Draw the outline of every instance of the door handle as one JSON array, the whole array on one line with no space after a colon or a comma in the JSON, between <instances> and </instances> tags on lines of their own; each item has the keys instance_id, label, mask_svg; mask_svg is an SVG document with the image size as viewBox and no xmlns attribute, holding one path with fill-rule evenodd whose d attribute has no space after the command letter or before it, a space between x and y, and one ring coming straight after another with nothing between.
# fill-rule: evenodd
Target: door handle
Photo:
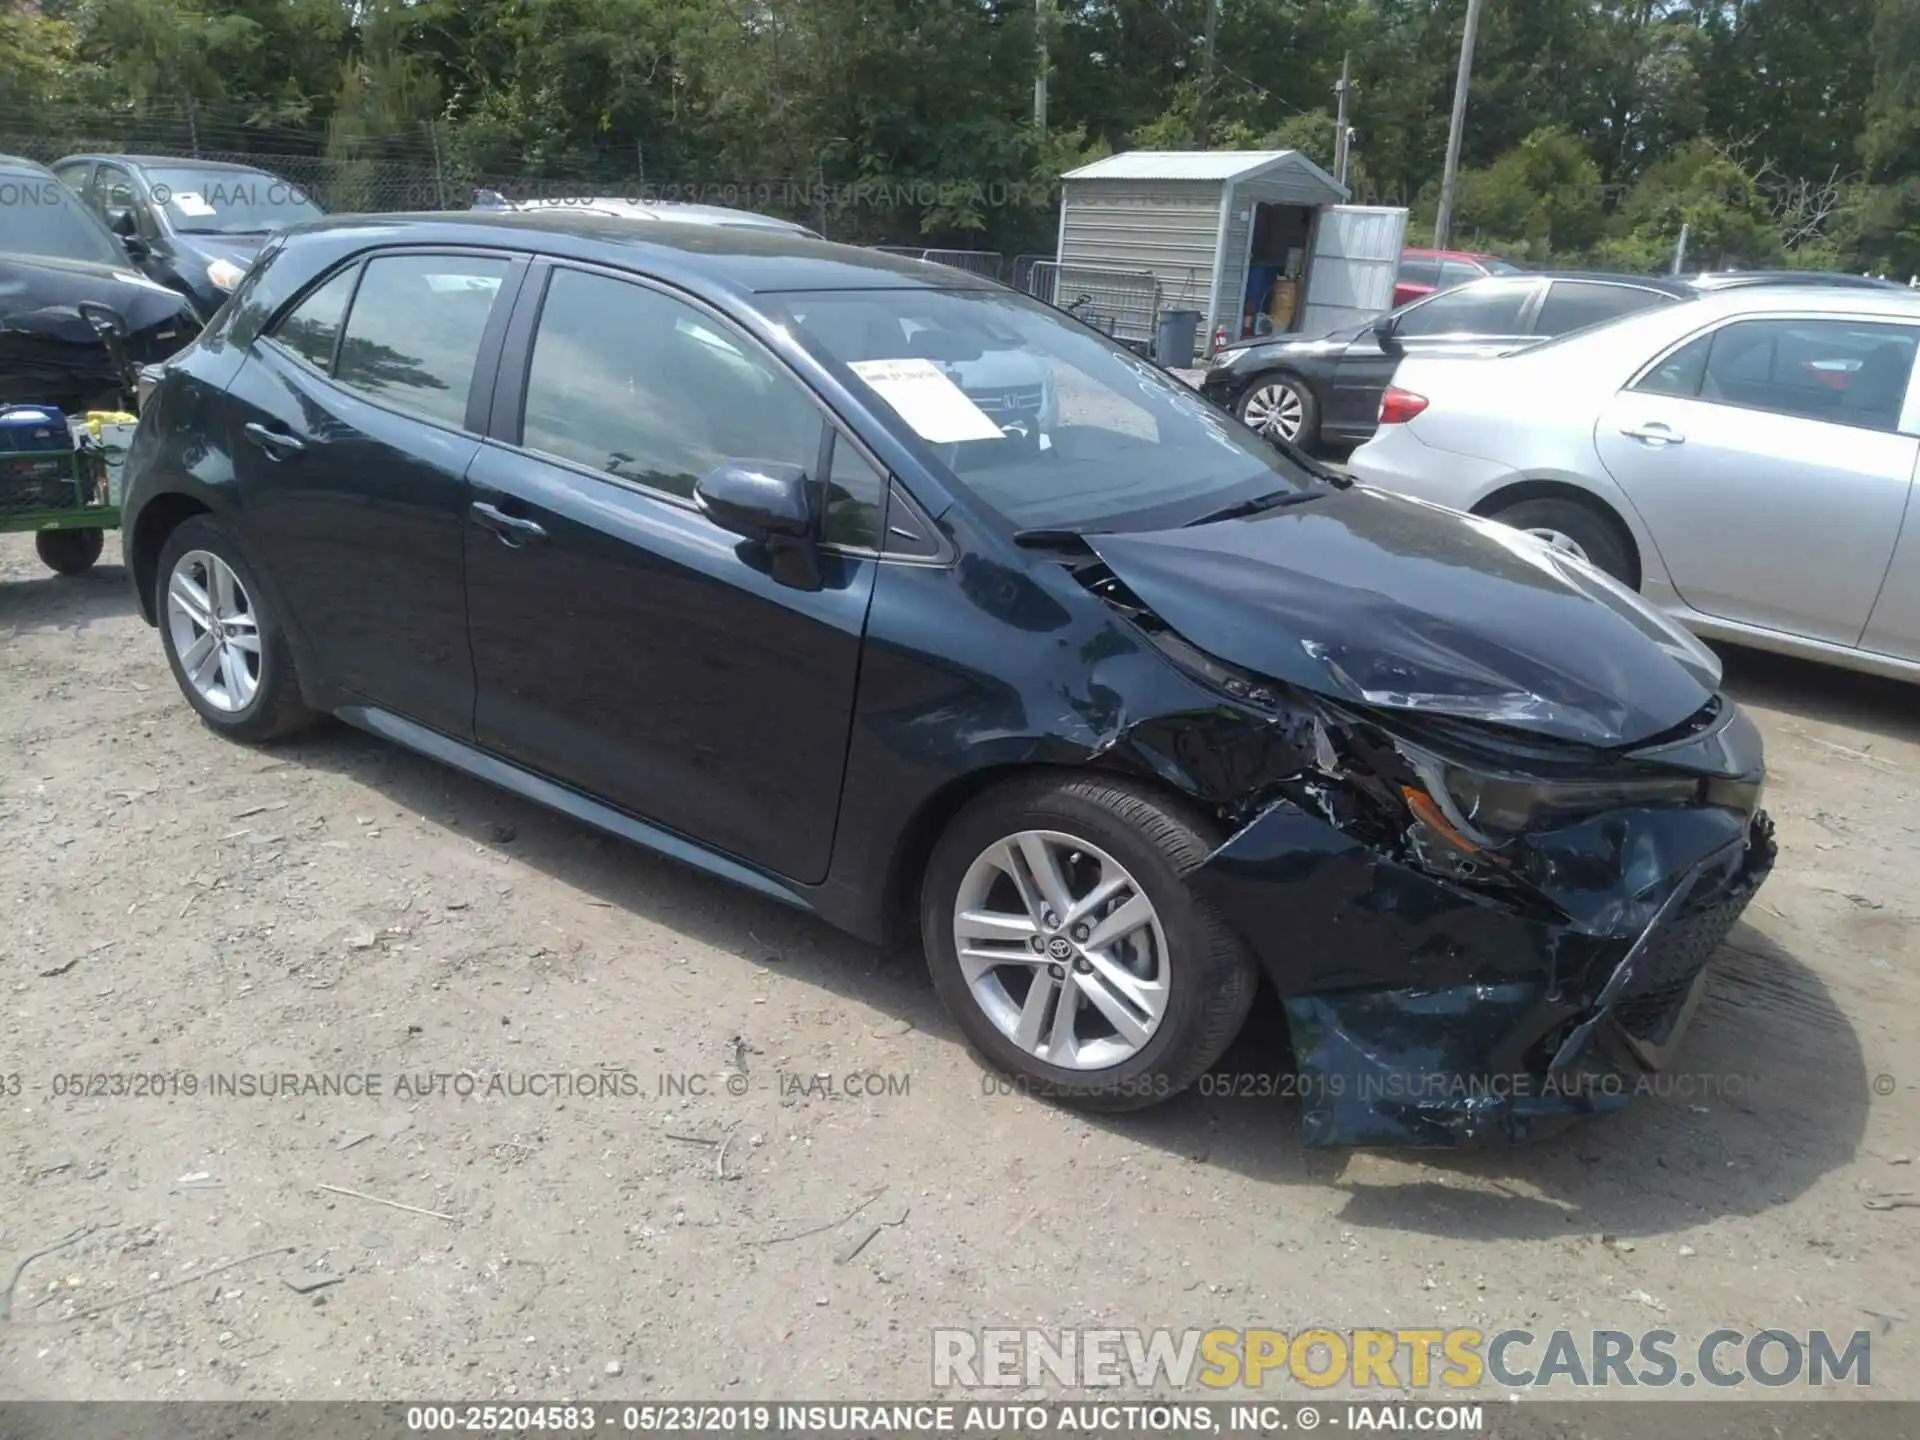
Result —
<instances>
[{"instance_id":1,"label":"door handle","mask_svg":"<svg viewBox=\"0 0 1920 1440\"><path fill-rule=\"evenodd\" d=\"M244 428L245 435L272 459L279 460L302 454L306 448L304 443L293 435L272 429L258 422L248 422Z\"/></svg>"},{"instance_id":2,"label":"door handle","mask_svg":"<svg viewBox=\"0 0 1920 1440\"><path fill-rule=\"evenodd\" d=\"M472 517L476 523L496 534L505 544L514 547L545 540L548 536L545 528L533 520L511 515L486 502L474 502L471 508Z\"/></svg>"},{"instance_id":3,"label":"door handle","mask_svg":"<svg viewBox=\"0 0 1920 1440\"><path fill-rule=\"evenodd\" d=\"M1662 422L1645 422L1636 426L1622 426L1620 433L1624 436L1636 439L1651 445L1684 445L1686 437Z\"/></svg>"}]
</instances>

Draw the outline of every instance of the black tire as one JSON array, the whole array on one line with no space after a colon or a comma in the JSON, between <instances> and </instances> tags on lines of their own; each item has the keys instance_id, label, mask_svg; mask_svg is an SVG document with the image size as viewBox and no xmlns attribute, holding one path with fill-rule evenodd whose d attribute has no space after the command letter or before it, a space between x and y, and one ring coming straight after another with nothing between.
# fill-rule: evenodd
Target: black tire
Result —
<instances>
[{"instance_id":1,"label":"black tire","mask_svg":"<svg viewBox=\"0 0 1920 1440\"><path fill-rule=\"evenodd\" d=\"M167 660L184 696L209 727L238 741L254 743L280 738L310 726L319 718L303 701L287 636L242 546L226 526L210 515L190 516L169 535L162 549L156 572L154 604ZM232 570L245 591L260 643L258 685L251 699L241 709L223 710L201 695L185 673L170 621L167 593L177 566L189 552L206 552L218 558Z\"/></svg>"},{"instance_id":2,"label":"black tire","mask_svg":"<svg viewBox=\"0 0 1920 1440\"><path fill-rule=\"evenodd\" d=\"M103 532L97 528L36 531L35 542L36 552L43 563L58 574L70 576L82 574L92 568L101 555L103 548Z\"/></svg>"},{"instance_id":3,"label":"black tire","mask_svg":"<svg viewBox=\"0 0 1920 1440\"><path fill-rule=\"evenodd\" d=\"M1487 517L1521 530L1558 532L1578 545L1592 565L1631 588L1638 589L1639 575L1632 540L1618 521L1595 505L1571 498L1544 497L1524 500L1490 511Z\"/></svg>"},{"instance_id":4,"label":"black tire","mask_svg":"<svg viewBox=\"0 0 1920 1440\"><path fill-rule=\"evenodd\" d=\"M1293 372L1279 371L1261 375L1248 385L1236 404L1234 413L1245 423L1269 439L1286 437L1277 435L1271 428L1263 428L1249 418L1249 411L1267 392L1277 389L1291 391L1301 406L1299 426L1290 443L1303 450L1311 450L1318 445L1320 437L1319 402L1310 384Z\"/></svg>"},{"instance_id":5,"label":"black tire","mask_svg":"<svg viewBox=\"0 0 1920 1440\"><path fill-rule=\"evenodd\" d=\"M1238 1035L1258 989L1258 965L1222 914L1190 890L1184 880L1217 846L1199 812L1148 789L1103 776L1065 774L1012 782L978 797L951 822L933 852L922 886L920 927L934 985L973 1050L988 1065L1011 1076L1023 1091L1085 1109L1111 1112L1144 1108L1179 1093L1207 1071ZM1167 940L1168 999L1159 1026L1134 1055L1108 1069L1089 1071L1053 1066L1022 1049L986 1015L967 984L956 951L953 917L962 882L973 862L996 842L1028 829L1060 832L1099 847L1125 867L1153 903Z\"/></svg>"}]
</instances>

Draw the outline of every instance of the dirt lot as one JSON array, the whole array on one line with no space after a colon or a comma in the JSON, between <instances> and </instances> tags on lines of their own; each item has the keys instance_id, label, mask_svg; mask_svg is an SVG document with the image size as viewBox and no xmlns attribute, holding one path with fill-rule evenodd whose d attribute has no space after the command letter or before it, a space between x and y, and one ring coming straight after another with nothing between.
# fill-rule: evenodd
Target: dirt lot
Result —
<instances>
[{"instance_id":1,"label":"dirt lot","mask_svg":"<svg viewBox=\"0 0 1920 1440\"><path fill-rule=\"evenodd\" d=\"M181 701L116 564L76 581L49 578L20 537L0 537L0 1076L18 1074L22 1093L0 1099L0 1286L21 1258L85 1231L20 1274L0 1336L0 1396L120 1398L664 1395L680 1398L900 1398L928 1394L933 1326L1553 1325L1873 1331L1876 1392L1920 1397L1920 1209L1868 1207L1920 1181L1920 690L1757 656L1732 655L1729 678L1768 732L1780 869L1726 949L1681 1068L1699 1084L1535 1149L1469 1157L1303 1153L1292 1100L1185 1097L1150 1114L1096 1122L993 1091L943 1016L916 957L888 955L339 726L264 753L216 739ZM379 1097L209 1095L213 1076L375 1075ZM484 1093L490 1082L621 1067L637 1092L581 1098ZM56 1076L92 1074L197 1077L199 1094L55 1096ZM1259 1017L1224 1069L1284 1071L1281 1027ZM853 1073L881 1076L877 1094L847 1094Z\"/></svg>"}]
</instances>

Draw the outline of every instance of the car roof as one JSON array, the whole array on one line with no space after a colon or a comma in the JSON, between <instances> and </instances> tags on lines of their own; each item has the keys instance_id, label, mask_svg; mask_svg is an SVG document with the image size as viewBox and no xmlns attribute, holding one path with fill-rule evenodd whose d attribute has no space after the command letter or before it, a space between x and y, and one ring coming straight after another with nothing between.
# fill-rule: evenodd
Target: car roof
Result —
<instances>
[{"instance_id":1,"label":"car roof","mask_svg":"<svg viewBox=\"0 0 1920 1440\"><path fill-rule=\"evenodd\" d=\"M485 213L516 214L556 211L608 215L624 218L769 228L811 233L804 225L777 217L730 207L685 202L606 197L581 197L576 199L556 198L505 202L500 206L476 204L475 209Z\"/></svg>"},{"instance_id":2,"label":"car roof","mask_svg":"<svg viewBox=\"0 0 1920 1440\"><path fill-rule=\"evenodd\" d=\"M239 173L270 173L260 166L232 162L205 160L189 157L113 152L86 152L64 156L53 164L64 164L82 161L108 161L140 168L151 167L178 168L211 171L227 171Z\"/></svg>"},{"instance_id":3,"label":"car roof","mask_svg":"<svg viewBox=\"0 0 1920 1440\"><path fill-rule=\"evenodd\" d=\"M1909 291L1905 286L1857 287L1778 282L1753 284L1702 292L1695 304L1712 317L1747 313L1792 312L1812 316L1893 316L1905 321L1920 320L1920 292Z\"/></svg>"},{"instance_id":4,"label":"car roof","mask_svg":"<svg viewBox=\"0 0 1920 1440\"><path fill-rule=\"evenodd\" d=\"M1841 288L1902 290L1910 288L1896 281L1841 272L1803 271L1748 271L1702 272L1687 278L1697 289L1718 290L1759 285L1824 285Z\"/></svg>"},{"instance_id":5,"label":"car roof","mask_svg":"<svg viewBox=\"0 0 1920 1440\"><path fill-rule=\"evenodd\" d=\"M29 174L51 176L51 172L45 165L24 157L4 154L0 154L0 170L10 171Z\"/></svg>"},{"instance_id":6,"label":"car roof","mask_svg":"<svg viewBox=\"0 0 1920 1440\"><path fill-rule=\"evenodd\" d=\"M284 232L289 251L317 245L341 257L359 250L390 244L484 246L537 251L582 261L636 269L701 289L717 287L740 295L817 290L902 289L1004 289L997 282L946 266L835 243L780 229L665 220L638 226L623 217L559 208L528 211L476 211L340 216L303 223Z\"/></svg>"}]
</instances>

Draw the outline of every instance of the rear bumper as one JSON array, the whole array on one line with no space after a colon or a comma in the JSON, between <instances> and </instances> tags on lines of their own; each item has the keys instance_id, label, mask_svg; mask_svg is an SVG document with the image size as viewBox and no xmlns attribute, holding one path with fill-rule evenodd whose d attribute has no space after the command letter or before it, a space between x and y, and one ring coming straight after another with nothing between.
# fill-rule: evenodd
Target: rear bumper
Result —
<instances>
[{"instance_id":1,"label":"rear bumper","mask_svg":"<svg viewBox=\"0 0 1920 1440\"><path fill-rule=\"evenodd\" d=\"M1640 1076L1668 1065L1704 988L1707 963L1773 866L1772 822L1731 811L1622 812L1589 834L1569 832L1567 859L1615 874L1582 877L1616 884L1616 900L1576 907L1583 919L1524 913L1367 851L1310 816L1279 804L1231 839L1196 873L1195 882L1246 934L1284 1000L1292 1030L1307 1145L1432 1147L1536 1139L1588 1115L1619 1109L1640 1087ZM1661 878L1634 891L1651 858Z\"/></svg>"},{"instance_id":2,"label":"rear bumper","mask_svg":"<svg viewBox=\"0 0 1920 1440\"><path fill-rule=\"evenodd\" d=\"M1378 428L1369 441L1353 452L1347 463L1349 471L1363 484L1468 512L1480 501L1514 476L1508 465L1434 448L1420 440L1410 425L1391 425Z\"/></svg>"}]
</instances>

